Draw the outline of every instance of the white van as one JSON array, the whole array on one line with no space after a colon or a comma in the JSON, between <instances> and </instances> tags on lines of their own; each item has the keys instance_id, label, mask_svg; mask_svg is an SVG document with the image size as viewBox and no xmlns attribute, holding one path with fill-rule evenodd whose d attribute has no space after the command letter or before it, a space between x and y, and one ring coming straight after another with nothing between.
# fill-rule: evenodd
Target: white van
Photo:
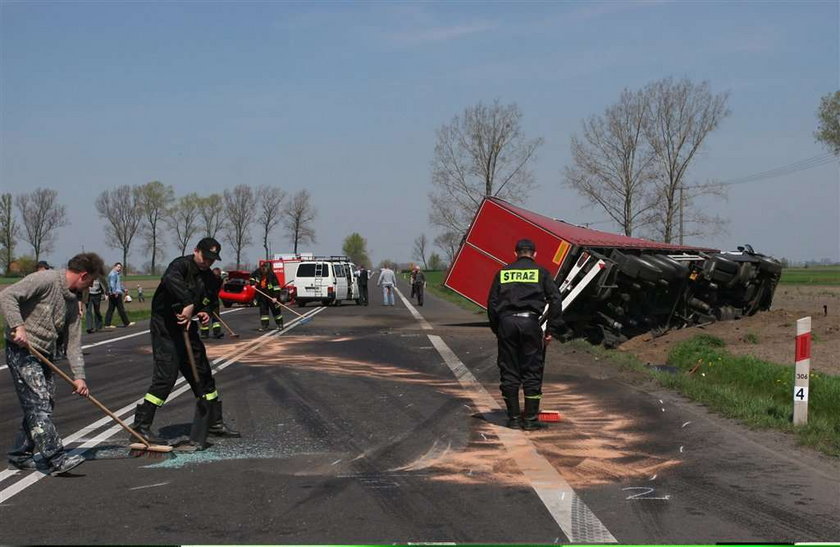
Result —
<instances>
[{"instance_id":1,"label":"white van","mask_svg":"<svg viewBox=\"0 0 840 547\"><path fill-rule=\"evenodd\" d=\"M352 263L344 261L324 260L303 261L298 265L295 277L295 286L297 291L296 300L300 308L311 302L318 302L323 305L341 305L342 301L353 300L356 304L360 304L358 286L356 278L355 267Z\"/></svg>"}]
</instances>

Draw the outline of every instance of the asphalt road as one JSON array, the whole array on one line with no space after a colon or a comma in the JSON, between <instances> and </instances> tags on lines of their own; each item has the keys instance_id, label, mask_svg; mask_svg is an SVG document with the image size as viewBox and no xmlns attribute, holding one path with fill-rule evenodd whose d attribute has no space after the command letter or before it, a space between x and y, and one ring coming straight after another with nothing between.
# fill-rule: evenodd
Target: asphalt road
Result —
<instances>
[{"instance_id":1,"label":"asphalt road","mask_svg":"<svg viewBox=\"0 0 840 547\"><path fill-rule=\"evenodd\" d=\"M286 311L286 331L258 333L257 309L236 309L222 316L242 337L208 341L227 420L244 434L241 439L219 439L206 451L163 460L127 457L127 435L64 385L58 385L56 421L69 446L82 450L90 460L67 476L53 478L38 472L0 471L0 544L274 543L557 542L685 543L840 540L840 463L796 447L784 436L747 430L669 392L630 380L613 366L557 343L549 347L543 408L560 410L563 420L545 431L529 433L504 429L495 358L495 341L483 318L428 295L424 307L384 306L374 286L370 307L293 308L309 317L302 321ZM144 322L134 327L85 337L88 380L94 395L128 421L151 380L151 352ZM173 439L188 431L194 404L190 393L176 390L154 422L164 435ZM20 410L10 380L0 381L0 443L10 446L20 421Z\"/></svg>"}]
</instances>

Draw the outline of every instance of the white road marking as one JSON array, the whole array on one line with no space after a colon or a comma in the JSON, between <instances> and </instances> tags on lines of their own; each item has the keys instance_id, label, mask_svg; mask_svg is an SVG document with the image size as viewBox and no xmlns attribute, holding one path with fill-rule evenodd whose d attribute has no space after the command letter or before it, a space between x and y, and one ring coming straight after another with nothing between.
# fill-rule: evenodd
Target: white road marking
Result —
<instances>
[{"instance_id":1,"label":"white road marking","mask_svg":"<svg viewBox=\"0 0 840 547\"><path fill-rule=\"evenodd\" d=\"M415 319L417 319L420 324L422 329L427 330L433 330L433 328L418 311L411 303L395 286L394 289L396 293L409 311Z\"/></svg>"},{"instance_id":2,"label":"white road marking","mask_svg":"<svg viewBox=\"0 0 840 547\"><path fill-rule=\"evenodd\" d=\"M268 339L290 330L301 323L304 318L309 318L327 309L323 307L318 307L303 315L303 317L294 319L281 331L272 331L252 340L246 348L234 351L213 361L211 365L221 364L212 367L214 374L226 368L257 349ZM23 478L0 490L0 504L34 484L48 475L40 471L24 472ZM118 424L111 427L95 437L68 451L69 454L81 454L124 430ZM62 439L65 446L84 438L96 430L109 423L114 422L111 418L106 416L70 435ZM184 384L172 392L166 401L171 401L191 388L181 376L175 385ZM122 414L133 410L144 399L140 398L114 413L128 422L134 414L123 417ZM22 472L15 470L2 470L0 474L0 481Z\"/></svg>"},{"instance_id":3,"label":"white road marking","mask_svg":"<svg viewBox=\"0 0 840 547\"><path fill-rule=\"evenodd\" d=\"M509 452L517 455L514 460L563 532L571 543L615 543L616 539L612 535L559 473L536 449L528 439L524 432L494 425L497 435ZM438 335L428 335L430 340L463 387L468 393L478 411L485 415L498 407L497 403L481 384Z\"/></svg>"},{"instance_id":4,"label":"white road marking","mask_svg":"<svg viewBox=\"0 0 840 547\"><path fill-rule=\"evenodd\" d=\"M162 486L169 484L169 481L166 482L158 483L130 488L131 491L152 488Z\"/></svg>"}]
</instances>

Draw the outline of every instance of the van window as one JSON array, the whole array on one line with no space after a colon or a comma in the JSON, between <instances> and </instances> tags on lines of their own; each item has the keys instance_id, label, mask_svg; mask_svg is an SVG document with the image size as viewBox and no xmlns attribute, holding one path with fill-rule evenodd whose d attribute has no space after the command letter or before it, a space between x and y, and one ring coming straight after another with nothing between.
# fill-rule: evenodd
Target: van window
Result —
<instances>
[{"instance_id":1,"label":"van window","mask_svg":"<svg viewBox=\"0 0 840 547\"><path fill-rule=\"evenodd\" d=\"M345 275L344 270L344 266L339 264L335 264L334 267L335 271L335 275L338 277L342 277Z\"/></svg>"},{"instance_id":2,"label":"van window","mask_svg":"<svg viewBox=\"0 0 840 547\"><path fill-rule=\"evenodd\" d=\"M305 263L299 265L297 273L297 277L315 277L315 263Z\"/></svg>"}]
</instances>

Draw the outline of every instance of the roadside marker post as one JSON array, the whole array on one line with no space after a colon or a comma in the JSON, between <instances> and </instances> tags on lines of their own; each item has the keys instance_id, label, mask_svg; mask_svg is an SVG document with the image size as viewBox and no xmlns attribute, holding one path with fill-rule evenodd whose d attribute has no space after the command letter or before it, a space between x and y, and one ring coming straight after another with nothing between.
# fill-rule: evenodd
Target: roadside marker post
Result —
<instances>
[{"instance_id":1,"label":"roadside marker post","mask_svg":"<svg viewBox=\"0 0 840 547\"><path fill-rule=\"evenodd\" d=\"M811 316L797 320L797 325L795 349L795 378L793 394L793 425L803 425L807 423L808 411L808 397L810 370L811 338Z\"/></svg>"}]
</instances>

